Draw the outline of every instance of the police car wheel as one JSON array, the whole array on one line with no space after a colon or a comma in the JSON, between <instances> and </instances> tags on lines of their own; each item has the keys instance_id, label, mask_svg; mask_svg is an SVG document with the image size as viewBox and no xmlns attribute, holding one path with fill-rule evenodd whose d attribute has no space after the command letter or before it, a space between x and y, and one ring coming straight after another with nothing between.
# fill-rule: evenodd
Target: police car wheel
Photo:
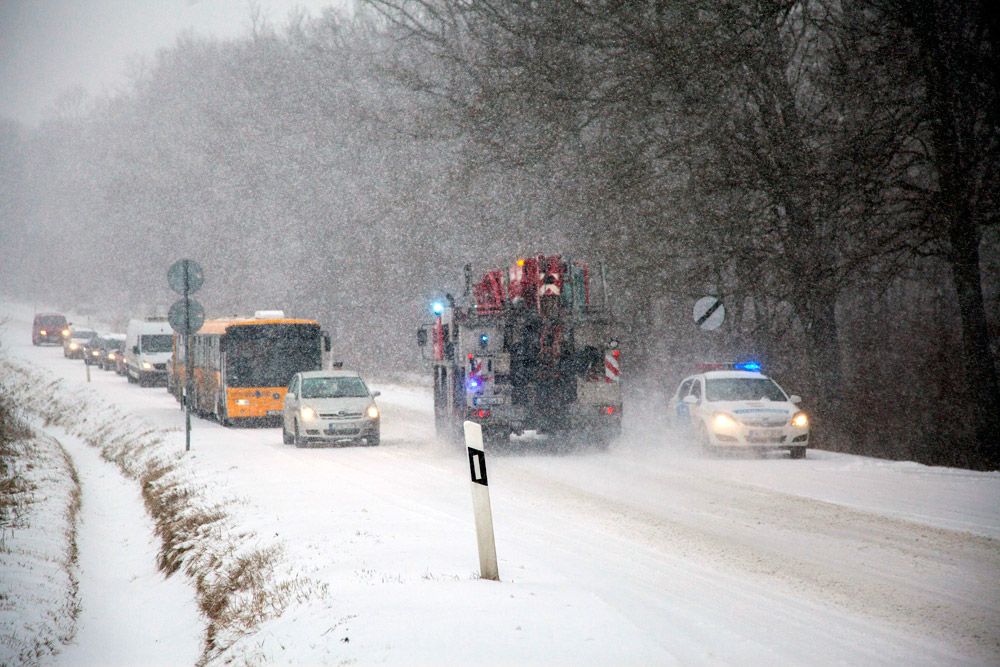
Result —
<instances>
[{"instance_id":1,"label":"police car wheel","mask_svg":"<svg viewBox=\"0 0 1000 667\"><path fill-rule=\"evenodd\" d=\"M716 454L716 449L712 445L709 437L707 431L704 426L700 426L698 433L698 441L701 452L704 456L711 456Z\"/></svg>"}]
</instances>

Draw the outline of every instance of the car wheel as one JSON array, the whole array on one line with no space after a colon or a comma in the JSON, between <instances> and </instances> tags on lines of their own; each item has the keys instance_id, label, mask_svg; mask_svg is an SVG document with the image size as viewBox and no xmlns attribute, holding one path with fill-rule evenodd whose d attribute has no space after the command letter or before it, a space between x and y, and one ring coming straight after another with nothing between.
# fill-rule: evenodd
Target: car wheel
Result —
<instances>
[{"instance_id":1,"label":"car wheel","mask_svg":"<svg viewBox=\"0 0 1000 667\"><path fill-rule=\"evenodd\" d=\"M292 437L285 428L284 423L282 425L282 431L283 443L286 445L294 443Z\"/></svg>"},{"instance_id":2,"label":"car wheel","mask_svg":"<svg viewBox=\"0 0 1000 667\"><path fill-rule=\"evenodd\" d=\"M796 446L790 448L790 459L802 459L806 458L806 446Z\"/></svg>"},{"instance_id":3,"label":"car wheel","mask_svg":"<svg viewBox=\"0 0 1000 667\"><path fill-rule=\"evenodd\" d=\"M371 436L366 438L366 446L380 446L380 435Z\"/></svg>"},{"instance_id":4,"label":"car wheel","mask_svg":"<svg viewBox=\"0 0 1000 667\"><path fill-rule=\"evenodd\" d=\"M305 439L300 435L299 430L299 426L297 421L298 420L294 421L293 444L297 447L304 447L306 444Z\"/></svg>"}]
</instances>

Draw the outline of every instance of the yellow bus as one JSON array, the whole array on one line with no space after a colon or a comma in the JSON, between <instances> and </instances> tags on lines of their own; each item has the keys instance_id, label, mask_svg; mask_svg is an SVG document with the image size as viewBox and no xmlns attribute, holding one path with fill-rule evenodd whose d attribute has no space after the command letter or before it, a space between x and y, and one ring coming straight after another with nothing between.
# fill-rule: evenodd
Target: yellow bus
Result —
<instances>
[{"instance_id":1,"label":"yellow bus","mask_svg":"<svg viewBox=\"0 0 1000 667\"><path fill-rule=\"evenodd\" d=\"M330 351L330 339L315 320L286 318L282 311L260 311L252 318L228 318L207 320L191 339L193 357L191 410L200 416L212 416L222 424L280 422L288 382L296 372L322 369L323 351ZM180 402L183 394L186 357L185 336L175 335L169 377L169 389Z\"/></svg>"}]
</instances>

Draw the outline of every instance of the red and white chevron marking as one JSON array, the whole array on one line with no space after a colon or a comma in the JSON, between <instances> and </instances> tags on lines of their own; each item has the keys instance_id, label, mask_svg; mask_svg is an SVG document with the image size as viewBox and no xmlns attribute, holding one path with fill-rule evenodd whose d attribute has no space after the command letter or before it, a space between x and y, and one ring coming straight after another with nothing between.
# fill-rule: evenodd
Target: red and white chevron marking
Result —
<instances>
[{"instance_id":1,"label":"red and white chevron marking","mask_svg":"<svg viewBox=\"0 0 1000 667\"><path fill-rule=\"evenodd\" d=\"M617 350L613 350L606 353L604 362L605 364L605 380L607 383L620 382L620 363L617 353L616 355Z\"/></svg>"}]
</instances>

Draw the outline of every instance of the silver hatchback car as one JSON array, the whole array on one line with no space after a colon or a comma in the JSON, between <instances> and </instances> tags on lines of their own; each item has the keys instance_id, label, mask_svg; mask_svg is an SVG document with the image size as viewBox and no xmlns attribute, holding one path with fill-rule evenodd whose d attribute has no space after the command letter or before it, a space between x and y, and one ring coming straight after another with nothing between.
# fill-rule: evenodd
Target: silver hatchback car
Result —
<instances>
[{"instance_id":1,"label":"silver hatchback car","mask_svg":"<svg viewBox=\"0 0 1000 667\"><path fill-rule=\"evenodd\" d=\"M300 372L294 375L289 385L283 408L283 442L301 447L317 444L327 444L356 442L376 447L380 441L380 412L374 400L381 392L370 392L358 372L346 370Z\"/></svg>"}]
</instances>

